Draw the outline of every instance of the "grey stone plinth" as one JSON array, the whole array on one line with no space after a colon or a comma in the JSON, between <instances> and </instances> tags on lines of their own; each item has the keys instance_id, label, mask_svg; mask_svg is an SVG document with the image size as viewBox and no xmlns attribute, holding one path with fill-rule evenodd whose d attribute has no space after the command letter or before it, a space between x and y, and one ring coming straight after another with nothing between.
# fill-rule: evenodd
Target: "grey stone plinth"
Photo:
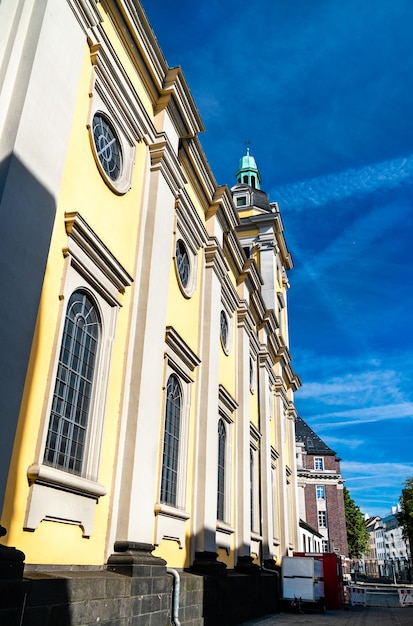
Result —
<instances>
[{"instance_id":1,"label":"grey stone plinth","mask_svg":"<svg viewBox=\"0 0 413 626\"><path fill-rule=\"evenodd\" d=\"M159 557L152 555L152 551L156 548L151 544L127 541L116 541L114 547L115 553L110 556L107 563L107 570L130 576L162 576L166 574L166 561Z\"/></svg>"}]
</instances>

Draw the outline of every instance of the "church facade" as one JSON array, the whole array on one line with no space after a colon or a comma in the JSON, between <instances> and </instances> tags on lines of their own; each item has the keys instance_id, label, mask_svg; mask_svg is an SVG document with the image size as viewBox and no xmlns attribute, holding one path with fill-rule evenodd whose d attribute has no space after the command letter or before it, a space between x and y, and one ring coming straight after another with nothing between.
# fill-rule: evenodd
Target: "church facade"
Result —
<instances>
[{"instance_id":1,"label":"church facade","mask_svg":"<svg viewBox=\"0 0 413 626\"><path fill-rule=\"evenodd\" d=\"M259 168L249 151L240 159L234 187L217 186L198 138L204 127L181 69L168 67L140 4L123 0L46 0L34 3L3 1L0 7L2 73L0 87L1 210L3 218L1 254L3 289L10 297L2 302L2 386L4 434L1 443L1 524L8 532L2 543L24 552L25 569L116 569L120 555L144 550L176 570L200 573L276 570L284 556L300 549L293 393L301 383L292 368L288 342L287 274L294 266L287 246L279 207L261 189Z\"/></svg>"}]
</instances>

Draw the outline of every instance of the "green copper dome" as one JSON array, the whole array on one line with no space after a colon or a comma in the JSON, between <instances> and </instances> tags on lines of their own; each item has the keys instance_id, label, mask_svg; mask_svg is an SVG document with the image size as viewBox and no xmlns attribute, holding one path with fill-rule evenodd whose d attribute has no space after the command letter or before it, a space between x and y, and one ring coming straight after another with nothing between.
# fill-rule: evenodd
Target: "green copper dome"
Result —
<instances>
[{"instance_id":1,"label":"green copper dome","mask_svg":"<svg viewBox=\"0 0 413 626\"><path fill-rule=\"evenodd\" d=\"M250 155L248 147L247 150L247 154L242 157L239 162L239 169L235 174L238 184L246 184L256 189L260 189L261 177L254 157Z\"/></svg>"}]
</instances>

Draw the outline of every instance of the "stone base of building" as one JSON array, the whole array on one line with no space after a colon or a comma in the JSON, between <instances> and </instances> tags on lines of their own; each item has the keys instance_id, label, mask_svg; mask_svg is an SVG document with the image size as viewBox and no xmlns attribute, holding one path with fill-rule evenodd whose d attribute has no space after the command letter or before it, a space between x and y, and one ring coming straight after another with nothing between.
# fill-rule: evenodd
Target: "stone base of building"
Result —
<instances>
[{"instance_id":1,"label":"stone base of building","mask_svg":"<svg viewBox=\"0 0 413 626\"><path fill-rule=\"evenodd\" d=\"M24 567L25 554L14 547L11 547L0 544L0 580L12 580L21 579L23 575ZM0 525L0 537L4 537L7 533L6 529Z\"/></svg>"},{"instance_id":2,"label":"stone base of building","mask_svg":"<svg viewBox=\"0 0 413 626\"><path fill-rule=\"evenodd\" d=\"M146 624L157 626L170 626L171 622L174 577L168 574L165 561L152 555L152 545L123 542L115 545L115 553L108 559L107 570L68 569L64 571L53 568L41 571L40 567L27 567L21 580L0 579L0 624L34 626L69 626L73 624L123 626L127 623ZM279 610L279 592L276 575L266 572L257 573L254 567L253 575L228 569L223 576L221 567L206 565L207 573L196 573L188 571L179 571L179 619L181 626L229 626ZM200 557L204 567L208 559Z\"/></svg>"}]
</instances>

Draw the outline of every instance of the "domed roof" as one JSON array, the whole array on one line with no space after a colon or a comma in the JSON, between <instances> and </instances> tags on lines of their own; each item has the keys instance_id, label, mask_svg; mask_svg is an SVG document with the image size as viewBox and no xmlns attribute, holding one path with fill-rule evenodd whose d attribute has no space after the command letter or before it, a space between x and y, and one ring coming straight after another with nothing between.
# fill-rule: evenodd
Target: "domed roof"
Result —
<instances>
[{"instance_id":1,"label":"domed roof","mask_svg":"<svg viewBox=\"0 0 413 626\"><path fill-rule=\"evenodd\" d=\"M249 153L249 148L247 148L247 154L242 157L239 162L239 168L235 175L238 183L242 184L246 184L256 189L260 189L261 177L254 157Z\"/></svg>"}]
</instances>

